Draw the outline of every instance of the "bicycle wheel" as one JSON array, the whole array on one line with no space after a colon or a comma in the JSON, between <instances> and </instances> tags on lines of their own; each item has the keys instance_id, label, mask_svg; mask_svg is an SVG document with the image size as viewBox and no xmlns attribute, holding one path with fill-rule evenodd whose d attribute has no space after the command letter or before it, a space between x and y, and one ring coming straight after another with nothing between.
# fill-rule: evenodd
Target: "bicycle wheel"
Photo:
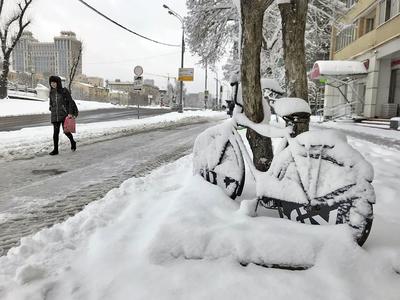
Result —
<instances>
[{"instance_id":1,"label":"bicycle wheel","mask_svg":"<svg viewBox=\"0 0 400 300\"><path fill-rule=\"evenodd\" d=\"M373 212L372 206L375 202L375 194L372 186L373 172L372 166L362 157L360 153L347 144L346 139L336 132L328 130L321 132L315 131L303 133L291 141L290 145L280 153L274 159L268 174L277 181L276 185L283 184L297 187L295 199L291 199L290 192L282 193L276 188L266 189L260 198L264 197L264 202L273 200L278 208L281 217L300 222L318 225L331 224L348 224L351 228L356 241L361 245L366 241L372 226ZM304 195L298 195L299 190Z\"/></svg>"},{"instance_id":2,"label":"bicycle wheel","mask_svg":"<svg viewBox=\"0 0 400 300\"><path fill-rule=\"evenodd\" d=\"M243 158L239 147L232 133L233 128L231 122L225 122L225 123L209 128L198 136L194 144L193 157L193 161L194 173L202 176L207 181L220 187L230 198L234 199L241 194L243 189L245 176L245 170Z\"/></svg>"}]
</instances>

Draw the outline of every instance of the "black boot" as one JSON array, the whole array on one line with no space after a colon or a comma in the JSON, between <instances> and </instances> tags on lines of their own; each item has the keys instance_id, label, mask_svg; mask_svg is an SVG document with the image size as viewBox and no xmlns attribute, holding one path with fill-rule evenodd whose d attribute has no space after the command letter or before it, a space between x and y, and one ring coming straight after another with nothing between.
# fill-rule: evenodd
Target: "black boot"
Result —
<instances>
[{"instance_id":1,"label":"black boot","mask_svg":"<svg viewBox=\"0 0 400 300\"><path fill-rule=\"evenodd\" d=\"M55 149L48 154L53 156L54 155L58 155L59 154L58 149Z\"/></svg>"},{"instance_id":2,"label":"black boot","mask_svg":"<svg viewBox=\"0 0 400 300\"><path fill-rule=\"evenodd\" d=\"M76 151L76 143L73 139L71 142L71 149L72 151Z\"/></svg>"}]
</instances>

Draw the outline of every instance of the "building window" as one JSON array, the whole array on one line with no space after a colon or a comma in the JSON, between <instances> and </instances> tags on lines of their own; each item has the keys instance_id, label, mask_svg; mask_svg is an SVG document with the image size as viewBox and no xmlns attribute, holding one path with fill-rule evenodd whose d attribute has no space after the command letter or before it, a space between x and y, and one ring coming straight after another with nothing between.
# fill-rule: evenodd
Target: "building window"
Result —
<instances>
[{"instance_id":1,"label":"building window","mask_svg":"<svg viewBox=\"0 0 400 300\"><path fill-rule=\"evenodd\" d=\"M356 0L346 0L346 7L349 8L353 6L355 4Z\"/></svg>"},{"instance_id":2,"label":"building window","mask_svg":"<svg viewBox=\"0 0 400 300\"><path fill-rule=\"evenodd\" d=\"M391 15L391 10L392 0L386 0L385 15L385 22L390 19Z\"/></svg>"},{"instance_id":3,"label":"building window","mask_svg":"<svg viewBox=\"0 0 400 300\"><path fill-rule=\"evenodd\" d=\"M379 24L382 24L389 20L400 12L400 0L382 0L379 4L380 13L379 14Z\"/></svg>"},{"instance_id":4,"label":"building window","mask_svg":"<svg viewBox=\"0 0 400 300\"><path fill-rule=\"evenodd\" d=\"M374 23L375 19L373 18L367 18L365 22L366 22L365 25L365 33L367 33L373 30L374 28Z\"/></svg>"}]
</instances>

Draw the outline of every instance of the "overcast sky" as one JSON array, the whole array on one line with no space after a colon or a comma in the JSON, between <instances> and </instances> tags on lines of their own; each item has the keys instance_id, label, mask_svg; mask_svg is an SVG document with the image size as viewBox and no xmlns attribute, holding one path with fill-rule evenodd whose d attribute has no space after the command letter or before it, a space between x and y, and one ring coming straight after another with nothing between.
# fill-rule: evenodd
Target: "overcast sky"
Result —
<instances>
[{"instance_id":1,"label":"overcast sky","mask_svg":"<svg viewBox=\"0 0 400 300\"><path fill-rule=\"evenodd\" d=\"M177 69L180 65L180 47L169 47L153 43L140 38L120 28L106 20L76 0L34 0L29 14L32 20L29 30L33 32L34 37L43 42L50 42L63 30L74 31L79 39L84 42L83 73L89 76L98 76L111 80L120 79L124 81L133 81L133 69L135 65L142 65L145 74L144 78L155 79L157 84L161 89L166 87L167 79L146 73L164 75L177 76ZM123 25L141 34L162 42L174 44L180 44L181 38L181 23L174 17L170 15L161 5L165 4L183 16L187 13L185 0L149 0L145 1L137 0L84 0L89 4ZM187 83L188 92L198 92L204 90L204 70L197 64L198 60L186 51L185 56L185 67L195 67L195 81ZM208 80L208 88L211 93L215 93L215 74L209 71Z\"/></svg>"}]
</instances>

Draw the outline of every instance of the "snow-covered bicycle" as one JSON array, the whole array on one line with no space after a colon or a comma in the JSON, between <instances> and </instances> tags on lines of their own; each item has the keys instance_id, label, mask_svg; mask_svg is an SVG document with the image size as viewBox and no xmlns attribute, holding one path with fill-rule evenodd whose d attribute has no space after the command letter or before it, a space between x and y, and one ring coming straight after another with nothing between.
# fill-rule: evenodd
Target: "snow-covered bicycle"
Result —
<instances>
[{"instance_id":1,"label":"snow-covered bicycle","mask_svg":"<svg viewBox=\"0 0 400 300\"><path fill-rule=\"evenodd\" d=\"M375 196L372 184L373 176L372 166L363 158L361 154L348 144L345 136L333 130L318 130L308 131L292 137L293 128L310 116L310 108L304 100L296 98L275 98L267 97L263 101L268 101L284 127L272 126L269 122L253 123L244 115L239 83L235 82L235 106L233 118L208 129L199 135L195 142L193 160L194 172L201 175L205 180L222 188L227 195L234 199L242 194L245 181L245 163L256 184L256 196L255 215L261 207L278 210L280 217L300 222L318 225L331 224L348 224L352 230L355 239L360 246L366 241L372 225ZM281 139L280 145L276 149L270 168L267 172L259 172L252 163L251 155L238 131L239 127L250 128L264 136ZM265 90L279 92L276 83L267 79L264 83Z\"/></svg>"}]
</instances>

